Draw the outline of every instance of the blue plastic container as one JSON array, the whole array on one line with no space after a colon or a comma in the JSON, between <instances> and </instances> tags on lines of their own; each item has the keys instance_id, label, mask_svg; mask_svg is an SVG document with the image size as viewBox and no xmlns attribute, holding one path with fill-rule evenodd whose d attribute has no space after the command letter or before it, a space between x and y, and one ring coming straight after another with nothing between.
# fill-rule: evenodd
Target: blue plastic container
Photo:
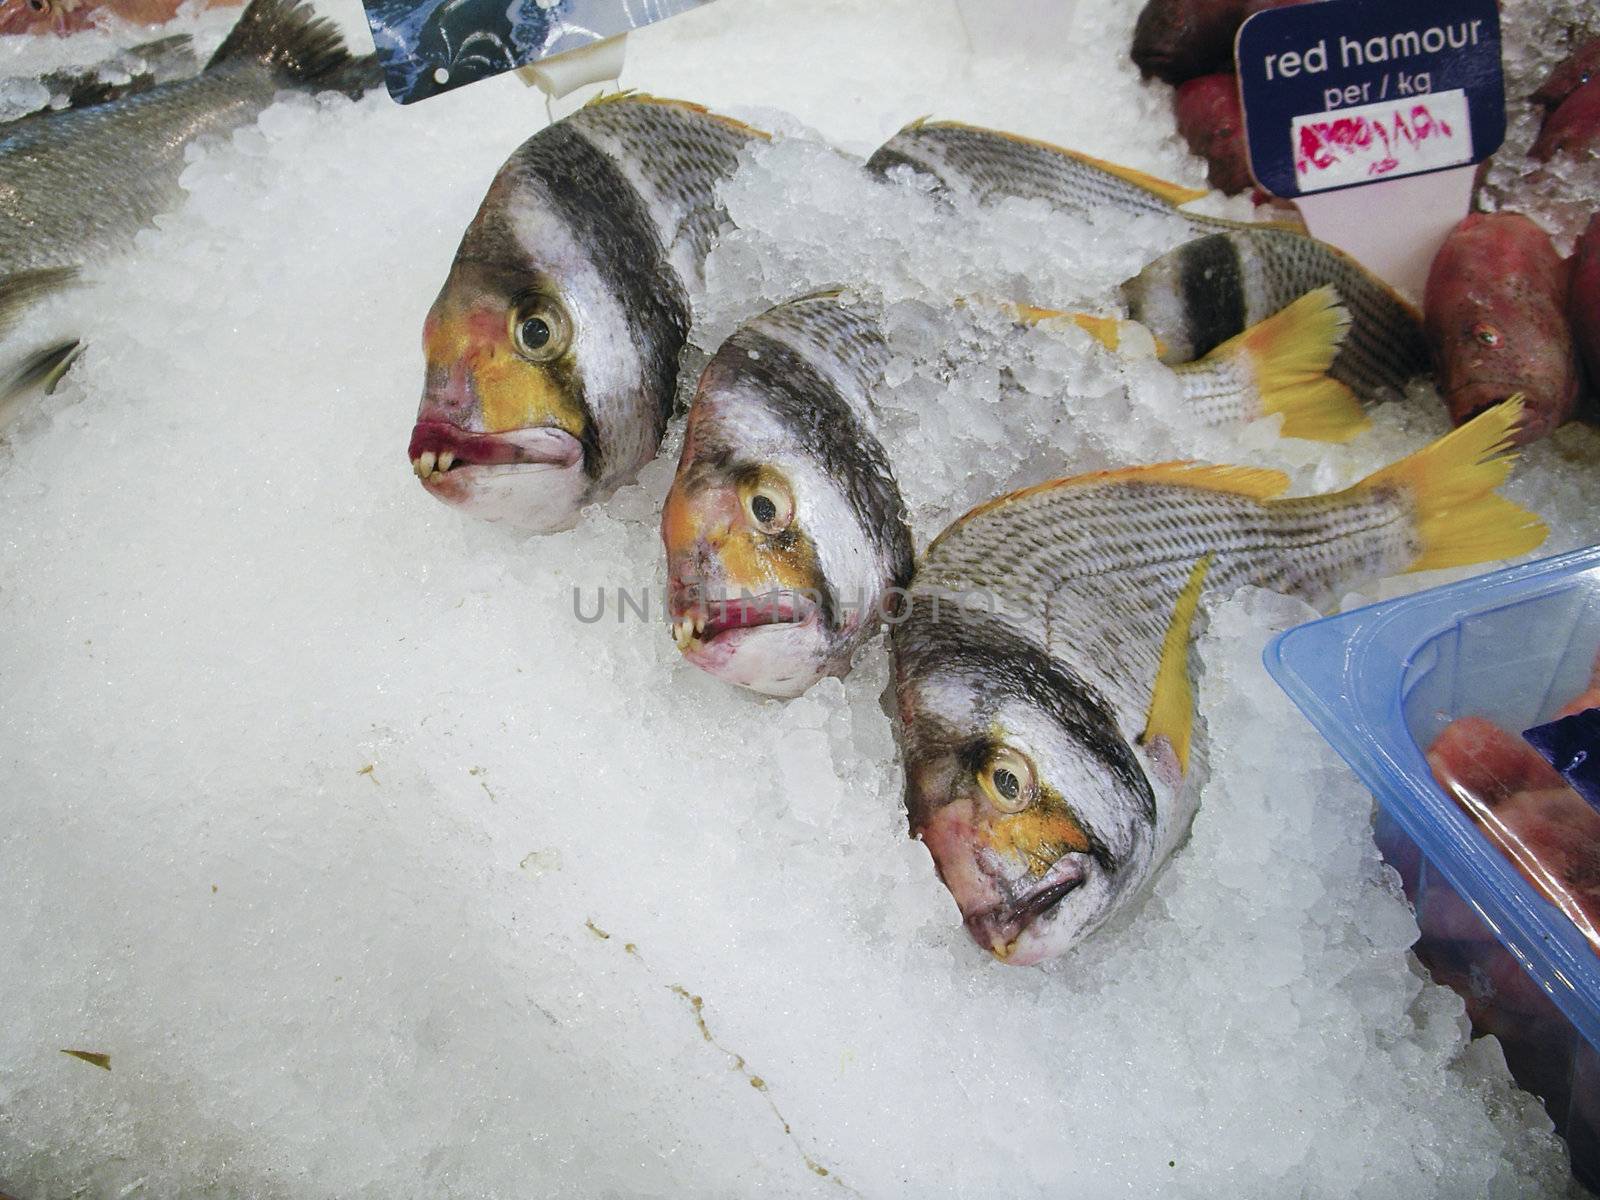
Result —
<instances>
[{"instance_id":1,"label":"blue plastic container","mask_svg":"<svg viewBox=\"0 0 1600 1200\"><path fill-rule=\"evenodd\" d=\"M1484 716L1512 734L1546 721L1587 687L1600 647L1600 545L1310 623L1275 638L1264 655L1269 671L1375 794L1381 804L1374 831L1387 858L1399 871L1423 930L1416 952L1437 978L1463 992L1477 1031L1499 1035L1518 1082L1540 1095L1570 1148L1575 1174L1593 1189L1600 1183L1600 956L1572 920L1538 891L1432 776L1424 751L1454 719Z\"/></svg>"}]
</instances>

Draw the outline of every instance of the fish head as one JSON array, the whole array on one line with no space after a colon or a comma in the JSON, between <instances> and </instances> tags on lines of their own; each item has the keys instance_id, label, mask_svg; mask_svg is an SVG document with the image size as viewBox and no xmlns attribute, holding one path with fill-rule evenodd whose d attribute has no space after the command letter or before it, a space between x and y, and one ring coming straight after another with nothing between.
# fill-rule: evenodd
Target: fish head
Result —
<instances>
[{"instance_id":1,"label":"fish head","mask_svg":"<svg viewBox=\"0 0 1600 1200\"><path fill-rule=\"evenodd\" d=\"M424 323L425 383L408 452L413 468L430 494L481 518L546 533L572 526L585 504L604 498L656 453L671 401L671 381L658 361L647 370L638 347L637 321L618 292L615 274L598 261L605 251L571 228L542 185L514 156L495 180Z\"/></svg>"},{"instance_id":2,"label":"fish head","mask_svg":"<svg viewBox=\"0 0 1600 1200\"><path fill-rule=\"evenodd\" d=\"M1008 654L1008 637L925 639L918 628L925 599L918 594L910 622L894 629L898 723L905 770L905 799L911 834L926 845L973 941L1005 964L1027 966L1061 955L1097 930L1151 874L1154 818L1153 795L1132 748L1123 742L1103 704L1038 653Z\"/></svg>"},{"instance_id":3,"label":"fish head","mask_svg":"<svg viewBox=\"0 0 1600 1200\"><path fill-rule=\"evenodd\" d=\"M1439 384L1453 421L1459 425L1519 394L1527 398L1516 440L1522 444L1543 438L1564 420L1577 400L1578 378L1574 356L1565 340L1552 337L1547 326L1535 314L1511 303L1480 305L1477 310L1465 314L1444 334L1445 340L1438 346Z\"/></svg>"},{"instance_id":4,"label":"fish head","mask_svg":"<svg viewBox=\"0 0 1600 1200\"><path fill-rule=\"evenodd\" d=\"M664 506L661 530L668 563L668 612L677 646L691 663L717 677L773 696L796 696L825 675L846 672L854 649L871 635L893 579L879 545L884 535L866 529L848 494L850 484L824 465L802 429L790 425L739 372L736 353L718 356L706 370L690 410L679 467ZM903 529L902 568L909 573L910 533Z\"/></svg>"}]
</instances>

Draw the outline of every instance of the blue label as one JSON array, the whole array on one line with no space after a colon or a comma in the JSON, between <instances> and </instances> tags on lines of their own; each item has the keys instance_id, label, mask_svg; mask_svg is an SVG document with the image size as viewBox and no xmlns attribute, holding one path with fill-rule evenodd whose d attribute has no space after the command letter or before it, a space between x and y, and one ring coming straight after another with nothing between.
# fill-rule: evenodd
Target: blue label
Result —
<instances>
[{"instance_id":1,"label":"blue label","mask_svg":"<svg viewBox=\"0 0 1600 1200\"><path fill-rule=\"evenodd\" d=\"M1591 709L1528 730L1522 735L1567 781L1579 794L1593 806L1600 810L1600 709Z\"/></svg>"},{"instance_id":2,"label":"blue label","mask_svg":"<svg viewBox=\"0 0 1600 1200\"><path fill-rule=\"evenodd\" d=\"M1265 189L1283 198L1345 188L1481 162L1499 148L1505 133L1504 96L1497 0L1327 0L1259 12L1246 21L1238 34L1237 59L1252 171Z\"/></svg>"},{"instance_id":3,"label":"blue label","mask_svg":"<svg viewBox=\"0 0 1600 1200\"><path fill-rule=\"evenodd\" d=\"M711 0L363 0L389 93L399 103L409 103L602 40L700 6Z\"/></svg>"}]
</instances>

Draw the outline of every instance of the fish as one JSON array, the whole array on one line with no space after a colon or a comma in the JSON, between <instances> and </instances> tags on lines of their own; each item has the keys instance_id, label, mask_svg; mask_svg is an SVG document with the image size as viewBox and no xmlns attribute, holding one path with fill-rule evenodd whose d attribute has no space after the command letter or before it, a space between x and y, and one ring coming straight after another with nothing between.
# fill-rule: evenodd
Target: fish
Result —
<instances>
[{"instance_id":1,"label":"fish","mask_svg":"<svg viewBox=\"0 0 1600 1200\"><path fill-rule=\"evenodd\" d=\"M681 459L662 511L662 539L667 561L667 612L674 638L686 661L714 676L771 696L794 697L828 675L846 675L857 651L896 615L913 567L913 541L904 498L882 439L874 402L890 357L880 304L859 292L833 291L789 301L743 324L720 348L702 373L689 410ZM1349 319L1329 288L1309 295L1202 361L1180 369L1186 398L1201 422L1220 425L1276 411L1286 412L1284 431L1345 438L1367 420L1352 394L1324 375ZM1006 305L1021 326L1083 325L1114 351L1127 333L1113 321Z\"/></svg>"},{"instance_id":2,"label":"fish","mask_svg":"<svg viewBox=\"0 0 1600 1200\"><path fill-rule=\"evenodd\" d=\"M1130 56L1145 78L1157 78L1174 85L1217 71L1231 71L1234 66L1235 38L1240 25L1252 14L1267 8L1282 7L1302 0L1148 0L1137 19Z\"/></svg>"},{"instance_id":3,"label":"fish","mask_svg":"<svg viewBox=\"0 0 1600 1200\"><path fill-rule=\"evenodd\" d=\"M1250 169L1248 146L1245 140L1243 110L1236 76L1229 72L1200 76L1183 83L1174 94L1174 107L1179 131L1192 152L1208 162L1208 180L1213 187L1229 195L1236 195L1253 189L1256 185Z\"/></svg>"},{"instance_id":4,"label":"fish","mask_svg":"<svg viewBox=\"0 0 1600 1200\"><path fill-rule=\"evenodd\" d=\"M624 92L592 103L527 139L502 166L465 234L422 332L426 365L423 393L407 454L428 493L475 516L542 533L574 525L584 505L604 499L655 456L674 406L679 365L691 323L690 291L702 281L705 259L726 217L716 186L733 175L746 148L770 135L687 102Z\"/></svg>"},{"instance_id":5,"label":"fish","mask_svg":"<svg viewBox=\"0 0 1600 1200\"><path fill-rule=\"evenodd\" d=\"M1530 98L1532 102L1546 110L1547 114L1553 112L1575 91L1600 75L1600 38L1594 38L1581 45L1557 66L1546 80Z\"/></svg>"},{"instance_id":6,"label":"fish","mask_svg":"<svg viewBox=\"0 0 1600 1200\"><path fill-rule=\"evenodd\" d=\"M378 80L373 58L352 58L333 25L296 0L253 0L200 75L162 83L86 107L35 113L0 126L0 176L5 183L0 204L0 333L11 327L29 305L72 284L82 266L130 247L136 233L177 199L186 146L203 135L223 135L254 119L281 89L338 90L357 95Z\"/></svg>"},{"instance_id":7,"label":"fish","mask_svg":"<svg viewBox=\"0 0 1600 1200\"><path fill-rule=\"evenodd\" d=\"M1274 224L1241 223L1190 212L1181 206L1206 194L1045 142L959 123L918 121L900 131L868 160L868 170L889 178L899 169L932 177L940 192L982 205L1010 197L1042 200L1062 211L1087 214L1100 210L1181 218L1190 228L1193 238L1159 258L1121 286L1129 316L1150 330L1163 346L1163 362L1193 361L1317 287L1333 284L1352 314L1352 327L1329 373L1365 399L1398 391L1429 368L1428 347L1416 309L1347 254L1296 229Z\"/></svg>"},{"instance_id":8,"label":"fish","mask_svg":"<svg viewBox=\"0 0 1600 1200\"><path fill-rule=\"evenodd\" d=\"M1576 348L1586 369L1590 396L1600 396L1600 213L1596 213L1576 243L1572 264L1567 303L1567 317Z\"/></svg>"},{"instance_id":9,"label":"fish","mask_svg":"<svg viewBox=\"0 0 1600 1200\"><path fill-rule=\"evenodd\" d=\"M69 34L92 28L111 19L137 24L154 25L171 20L182 5L182 0L0 0L0 35L23 34ZM214 7L237 3L239 0L210 0L201 7Z\"/></svg>"},{"instance_id":10,"label":"fish","mask_svg":"<svg viewBox=\"0 0 1600 1200\"><path fill-rule=\"evenodd\" d=\"M1530 156L1541 161L1547 161L1559 154L1581 159L1600 155L1600 80L1591 80L1572 91L1544 120L1538 137L1529 151Z\"/></svg>"},{"instance_id":11,"label":"fish","mask_svg":"<svg viewBox=\"0 0 1600 1200\"><path fill-rule=\"evenodd\" d=\"M1494 493L1509 475L1521 403L1511 400L1418 452L1337 493L1283 500L1288 478L1275 471L1179 462L1123 469L1046 483L992 500L957 520L928 546L910 586L906 617L890 627L896 735L901 749L909 830L927 847L973 941L1005 963L1028 966L1066 952L1137 903L1185 836L1197 809L1207 747L1196 718L1191 667L1193 624L1201 607L1247 585L1276 589L1325 608L1359 580L1524 554L1546 536L1538 517Z\"/></svg>"},{"instance_id":12,"label":"fish","mask_svg":"<svg viewBox=\"0 0 1600 1200\"><path fill-rule=\"evenodd\" d=\"M1547 233L1522 214L1502 212L1467 216L1452 229L1432 262L1425 292L1425 309L1440 391L1457 425L1515 393L1524 395L1524 424L1518 436L1523 443L1543 438L1574 414L1579 396L1579 372L1572 334L1566 319L1569 272Z\"/></svg>"}]
</instances>

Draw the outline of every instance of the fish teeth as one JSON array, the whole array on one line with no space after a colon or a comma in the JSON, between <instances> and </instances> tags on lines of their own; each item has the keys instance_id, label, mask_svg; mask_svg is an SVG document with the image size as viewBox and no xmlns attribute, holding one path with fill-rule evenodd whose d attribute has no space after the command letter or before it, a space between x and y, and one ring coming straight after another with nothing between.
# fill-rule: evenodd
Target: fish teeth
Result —
<instances>
[{"instance_id":1,"label":"fish teeth","mask_svg":"<svg viewBox=\"0 0 1600 1200\"><path fill-rule=\"evenodd\" d=\"M451 468L455 460L455 456L453 452L447 450L439 453L436 468L438 472L443 473L448 472Z\"/></svg>"},{"instance_id":2,"label":"fish teeth","mask_svg":"<svg viewBox=\"0 0 1600 1200\"><path fill-rule=\"evenodd\" d=\"M672 632L674 640L680 652L686 652L703 630L703 619L686 615L675 620L672 624Z\"/></svg>"},{"instance_id":3,"label":"fish teeth","mask_svg":"<svg viewBox=\"0 0 1600 1200\"><path fill-rule=\"evenodd\" d=\"M414 468L419 478L426 479L434 473L437 455L430 451L420 455L414 462Z\"/></svg>"}]
</instances>

